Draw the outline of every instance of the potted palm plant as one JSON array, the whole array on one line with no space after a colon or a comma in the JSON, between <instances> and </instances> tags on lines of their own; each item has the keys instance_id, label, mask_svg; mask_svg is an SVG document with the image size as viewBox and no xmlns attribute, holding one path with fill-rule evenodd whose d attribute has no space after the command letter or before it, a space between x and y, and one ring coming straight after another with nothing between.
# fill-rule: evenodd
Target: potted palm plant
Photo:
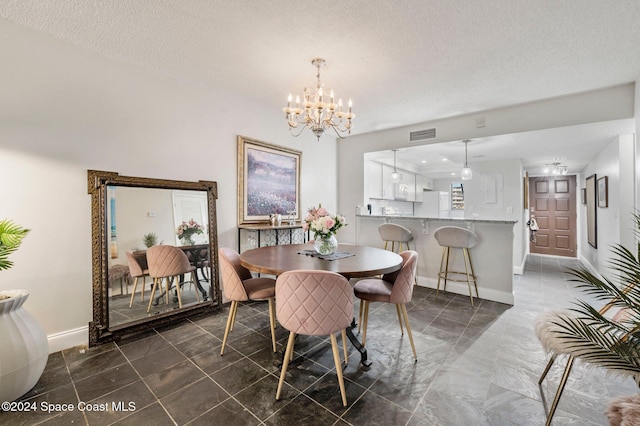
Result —
<instances>
[{"instance_id":1,"label":"potted palm plant","mask_svg":"<svg viewBox=\"0 0 640 426\"><path fill-rule=\"evenodd\" d=\"M28 392L38 381L47 363L49 349L47 337L43 329L37 322L22 306L30 294L25 290L5 290L0 292L0 349L0 401L13 401ZM0 270L5 270L13 267L13 262L9 260L8 256L16 251L29 231L9 220L0 220Z\"/></svg>"},{"instance_id":2,"label":"potted palm plant","mask_svg":"<svg viewBox=\"0 0 640 426\"><path fill-rule=\"evenodd\" d=\"M581 359L590 363L604 367L615 372L632 376L640 385L640 243L638 241L635 253L619 244L614 245L611 249L613 257L609 259L609 267L614 273L612 278L599 278L584 267L568 269L569 274L573 276L572 281L577 282L579 287L596 299L608 303L613 308L617 307L621 313L612 317L584 301L578 301L573 309L574 315L560 317L555 324L560 331L559 338L564 346L574 352ZM640 213L634 214L636 240L640 241Z\"/></svg>"}]
</instances>

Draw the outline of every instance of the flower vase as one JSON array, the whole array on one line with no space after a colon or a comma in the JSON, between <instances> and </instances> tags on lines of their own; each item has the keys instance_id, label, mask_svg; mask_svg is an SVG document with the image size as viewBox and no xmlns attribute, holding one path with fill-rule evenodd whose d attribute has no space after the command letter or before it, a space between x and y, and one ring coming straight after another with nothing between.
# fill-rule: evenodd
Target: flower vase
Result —
<instances>
[{"instance_id":1,"label":"flower vase","mask_svg":"<svg viewBox=\"0 0 640 426\"><path fill-rule=\"evenodd\" d=\"M0 300L0 352L0 401L14 401L26 393L34 387L40 378L48 360L49 348L46 334L37 321L22 307L30 294L25 290L13 290L11 291L1 291L0 294L11 296L7 299Z\"/></svg>"},{"instance_id":2,"label":"flower vase","mask_svg":"<svg viewBox=\"0 0 640 426\"><path fill-rule=\"evenodd\" d=\"M183 237L182 242L183 242L183 246L188 246L195 245L195 243L191 236L187 236L189 237Z\"/></svg>"},{"instance_id":3,"label":"flower vase","mask_svg":"<svg viewBox=\"0 0 640 426\"><path fill-rule=\"evenodd\" d=\"M332 234L328 236L319 235L315 233L314 248L316 252L322 255L326 255L333 254L337 250L338 244L336 237Z\"/></svg>"}]
</instances>

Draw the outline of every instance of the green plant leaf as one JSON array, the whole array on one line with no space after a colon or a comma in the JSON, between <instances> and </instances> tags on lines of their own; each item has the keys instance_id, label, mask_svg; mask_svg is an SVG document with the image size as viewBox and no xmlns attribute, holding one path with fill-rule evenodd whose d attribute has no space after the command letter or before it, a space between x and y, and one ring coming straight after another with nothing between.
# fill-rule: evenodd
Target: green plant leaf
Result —
<instances>
[{"instance_id":1,"label":"green plant leaf","mask_svg":"<svg viewBox=\"0 0 640 426\"><path fill-rule=\"evenodd\" d=\"M9 220L5 219L5 220L0 221L0 270L10 269L13 265L13 262L8 259L8 256L17 250L26 236L31 230L22 227Z\"/></svg>"}]
</instances>

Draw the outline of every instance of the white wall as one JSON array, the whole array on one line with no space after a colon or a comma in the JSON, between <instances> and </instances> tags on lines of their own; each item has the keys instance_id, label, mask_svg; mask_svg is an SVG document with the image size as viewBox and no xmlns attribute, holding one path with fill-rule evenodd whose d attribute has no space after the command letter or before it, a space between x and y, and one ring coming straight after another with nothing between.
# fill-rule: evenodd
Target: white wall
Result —
<instances>
[{"instance_id":1,"label":"white wall","mask_svg":"<svg viewBox=\"0 0 640 426\"><path fill-rule=\"evenodd\" d=\"M610 272L607 263L611 256L611 247L616 244L625 244L629 250L633 248L633 233L634 225L632 220L634 192L633 177L635 172L632 166L633 160L633 135L621 135L612 141L584 170L580 178L579 188L584 188L586 184L586 178L594 174L597 180L606 176L608 180L608 208L597 207L596 217L597 229L597 248L592 247L587 241L586 228L586 205L580 204L578 209L580 217L579 223L581 224L578 235L580 259L603 276L609 276Z\"/></svg>"},{"instance_id":2,"label":"white wall","mask_svg":"<svg viewBox=\"0 0 640 426\"><path fill-rule=\"evenodd\" d=\"M159 74L113 60L8 22L0 25L0 47L3 54L3 94L0 98L0 217L9 218L32 230L19 251L12 256L16 266L0 275L0 289L26 288L31 294L25 306L42 325L53 343L52 351L87 340L86 326L92 319L90 197L87 192L87 169L114 171L124 175L184 180L209 180L218 182L218 230L220 246L237 247L236 138L238 134L302 151L301 206L305 208L319 202L333 211L336 207L336 141L325 135L319 144L310 132L296 139L290 136L280 111L271 111L249 99L241 99L217 91L191 87Z\"/></svg>"}]
</instances>

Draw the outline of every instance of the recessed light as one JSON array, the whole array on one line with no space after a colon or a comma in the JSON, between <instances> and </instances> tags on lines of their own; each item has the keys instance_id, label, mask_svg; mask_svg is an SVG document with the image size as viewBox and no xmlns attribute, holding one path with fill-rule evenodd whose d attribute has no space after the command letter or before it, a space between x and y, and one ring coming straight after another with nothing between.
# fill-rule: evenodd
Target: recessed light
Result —
<instances>
[{"instance_id":1,"label":"recessed light","mask_svg":"<svg viewBox=\"0 0 640 426\"><path fill-rule=\"evenodd\" d=\"M447 158L443 158L442 161L445 162L449 160Z\"/></svg>"},{"instance_id":2,"label":"recessed light","mask_svg":"<svg viewBox=\"0 0 640 426\"><path fill-rule=\"evenodd\" d=\"M427 162L427 160L421 160L422 165L423 164L426 164Z\"/></svg>"},{"instance_id":3,"label":"recessed light","mask_svg":"<svg viewBox=\"0 0 640 426\"><path fill-rule=\"evenodd\" d=\"M454 176L457 174L454 172L452 172L451 175Z\"/></svg>"}]
</instances>

